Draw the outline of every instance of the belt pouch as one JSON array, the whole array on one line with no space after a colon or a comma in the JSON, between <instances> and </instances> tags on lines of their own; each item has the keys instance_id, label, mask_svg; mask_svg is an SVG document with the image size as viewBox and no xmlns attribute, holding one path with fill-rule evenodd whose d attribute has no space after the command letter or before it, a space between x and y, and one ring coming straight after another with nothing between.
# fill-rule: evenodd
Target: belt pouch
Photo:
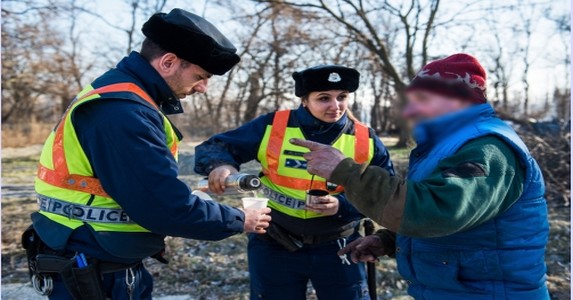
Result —
<instances>
[{"instance_id":1,"label":"belt pouch","mask_svg":"<svg viewBox=\"0 0 573 300\"><path fill-rule=\"evenodd\" d=\"M82 268L78 268L72 267L68 268L61 273L63 280L71 295L77 300L105 300L106 298L103 291L100 272L97 270L96 266L92 264Z\"/></svg>"},{"instance_id":2,"label":"belt pouch","mask_svg":"<svg viewBox=\"0 0 573 300\"><path fill-rule=\"evenodd\" d=\"M294 252L298 250L303 247L303 243L290 235L287 231L275 223L271 222L269 226L266 230L268 235L279 244L281 245L289 251Z\"/></svg>"}]
</instances>

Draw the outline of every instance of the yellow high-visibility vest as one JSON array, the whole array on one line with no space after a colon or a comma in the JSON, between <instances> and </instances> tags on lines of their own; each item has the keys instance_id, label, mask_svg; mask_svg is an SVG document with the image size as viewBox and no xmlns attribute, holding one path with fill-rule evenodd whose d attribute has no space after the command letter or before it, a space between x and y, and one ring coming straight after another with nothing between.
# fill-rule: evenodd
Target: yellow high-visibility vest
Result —
<instances>
[{"instance_id":1,"label":"yellow high-visibility vest","mask_svg":"<svg viewBox=\"0 0 573 300\"><path fill-rule=\"evenodd\" d=\"M60 122L47 139L42 150L35 186L40 206L39 213L53 221L69 228L75 229L87 223L94 230L100 232L149 232L148 230L130 220L119 204L106 193L99 180L95 177L89 161L79 142L74 126L71 119L74 111L83 104L94 101L114 101L101 96L107 93L134 93L143 105L149 105L157 109L163 117L166 143L175 159L177 159L179 139L174 128L149 95L138 86L133 83L116 83L95 89L90 85L80 92L64 114Z\"/></svg>"},{"instance_id":2,"label":"yellow high-visibility vest","mask_svg":"<svg viewBox=\"0 0 573 300\"><path fill-rule=\"evenodd\" d=\"M329 190L332 196L344 191L342 186L330 186L323 177L309 175L306 169L306 162L302 155L310 151L306 148L291 144L289 140L293 138L306 139L301 129L297 127L288 127L288 122L290 115L290 110L276 112L273 121L272 125L268 125L258 151L258 159L261 163L264 175L261 179L264 187L262 192L270 199L268 207L294 217L304 219L323 217L323 215L305 210L304 201L307 190L312 189ZM343 133L333 142L332 147L339 149L342 153L360 163L370 162L374 154L374 141L370 138L368 127L358 122L354 122L354 133Z\"/></svg>"}]
</instances>

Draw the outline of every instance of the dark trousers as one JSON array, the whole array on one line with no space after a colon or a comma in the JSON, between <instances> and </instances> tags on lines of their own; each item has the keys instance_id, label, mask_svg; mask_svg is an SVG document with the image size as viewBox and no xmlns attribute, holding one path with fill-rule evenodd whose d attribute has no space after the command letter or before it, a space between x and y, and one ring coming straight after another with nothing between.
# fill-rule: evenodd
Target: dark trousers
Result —
<instances>
[{"instance_id":1,"label":"dark trousers","mask_svg":"<svg viewBox=\"0 0 573 300\"><path fill-rule=\"evenodd\" d=\"M112 273L104 274L103 279L103 287L106 297L116 300L143 299L152 299L153 281L152 277L141 263L139 266L132 268L135 276L135 280L133 289L132 298L129 297L126 281L126 270ZM54 276L54 287L53 291L49 297L50 300L68 300L73 299L67 290L60 276Z\"/></svg>"},{"instance_id":2,"label":"dark trousers","mask_svg":"<svg viewBox=\"0 0 573 300\"><path fill-rule=\"evenodd\" d=\"M250 299L291 300L306 299L307 284L309 279L316 291L318 299L331 300L365 300L369 299L364 263L343 265L340 258L336 254L339 249L336 241L326 243L319 245L305 246L295 252L290 252L274 241L264 241L252 234L249 237L248 253L251 288ZM357 235L348 239L348 243L358 237Z\"/></svg>"}]
</instances>

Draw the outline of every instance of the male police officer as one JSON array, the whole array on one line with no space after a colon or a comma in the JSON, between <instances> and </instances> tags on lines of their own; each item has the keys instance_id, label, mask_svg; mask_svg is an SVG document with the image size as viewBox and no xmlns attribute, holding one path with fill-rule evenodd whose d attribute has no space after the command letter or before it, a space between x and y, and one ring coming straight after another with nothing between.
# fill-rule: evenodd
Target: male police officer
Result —
<instances>
[{"instance_id":1,"label":"male police officer","mask_svg":"<svg viewBox=\"0 0 573 300\"><path fill-rule=\"evenodd\" d=\"M139 53L134 52L119 62L116 68L105 73L80 92L46 142L41 156L36 185L40 210L32 215L33 229L28 231L23 240L31 261L31 270L36 284L54 299L102 299L107 296L116 299L151 299L152 279L141 263L142 259L163 252L165 235L206 240L219 240L241 232L264 233L269 221L269 209L241 210L201 199L191 194L189 188L177 178L177 146L182 136L165 115L183 112L179 99L195 93L205 93L210 76L224 74L239 61L235 47L211 24L202 18L181 9L174 9L169 14L159 13L152 16L141 28L146 38ZM45 280L47 271L55 283L50 294L49 279Z\"/></svg>"},{"instance_id":2,"label":"male police officer","mask_svg":"<svg viewBox=\"0 0 573 300\"><path fill-rule=\"evenodd\" d=\"M539 167L513 129L498 118L485 96L485 71L475 58L466 54L457 54L425 65L410 84L407 91L408 102L403 115L415 124L414 135L418 146L411 152L408 179L392 176L383 168L358 164L330 147L299 139L295 144L308 147L314 152L304 155L308 162L308 171L345 187L347 199L360 211L398 234L397 245L393 245L392 233L386 230L354 242L338 254L352 252L353 261L372 261L376 256L395 253L400 274L410 283L408 293L417 299L437 300L478 299L549 299L545 278L544 250L548 235L548 224L543 179Z\"/></svg>"}]
</instances>

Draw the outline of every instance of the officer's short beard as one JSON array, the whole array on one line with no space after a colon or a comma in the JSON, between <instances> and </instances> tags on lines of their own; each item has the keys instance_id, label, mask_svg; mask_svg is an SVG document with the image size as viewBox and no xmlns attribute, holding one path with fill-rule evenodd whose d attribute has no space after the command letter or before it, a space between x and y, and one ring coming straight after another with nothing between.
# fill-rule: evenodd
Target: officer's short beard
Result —
<instances>
[{"instance_id":1,"label":"officer's short beard","mask_svg":"<svg viewBox=\"0 0 573 300\"><path fill-rule=\"evenodd\" d=\"M165 77L165 80L168 85L171 89L176 95L178 97L179 97L183 94L184 94L188 93L184 89L182 82L182 78L181 71L182 73L182 68L180 67L174 74L168 77Z\"/></svg>"}]
</instances>

